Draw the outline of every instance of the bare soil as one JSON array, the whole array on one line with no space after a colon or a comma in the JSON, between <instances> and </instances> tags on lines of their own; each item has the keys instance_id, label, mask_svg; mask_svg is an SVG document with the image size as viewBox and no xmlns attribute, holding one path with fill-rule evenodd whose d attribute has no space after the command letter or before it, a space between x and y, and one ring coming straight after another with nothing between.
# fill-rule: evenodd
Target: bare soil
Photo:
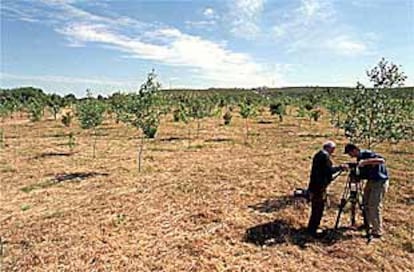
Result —
<instances>
[{"instance_id":1,"label":"bare soil","mask_svg":"<svg viewBox=\"0 0 414 272\"><path fill-rule=\"evenodd\" d=\"M245 144L245 121L235 116L230 126L221 126L222 120L210 118L203 121L198 139L196 139L196 121L189 124L173 123L170 116L165 118L155 139L145 141L142 173L137 172L137 151L140 143L139 134L135 129L115 122L108 118L100 128L97 140L96 158L92 157L93 138L76 124L69 129L50 119L35 123L15 117L2 124L6 135L5 147L0 148L0 222L1 250L0 271L414 271L413 219L414 215L414 144L405 142L395 145L381 144L374 150L386 157L391 178L390 187L385 199L383 215L386 233L383 239L367 244L362 231L348 229L349 217L345 214L340 232L317 240L308 238L304 233L310 209L306 203L298 203L291 198L294 188L307 186L312 156L327 139L334 139L338 145L334 162L341 163L351 160L341 153L347 139L337 135L325 114L320 122L314 123L289 116L280 125L275 117L265 116L249 121L250 136ZM321 227L328 230L333 228L339 201L346 178L345 173L330 186L330 207L326 210ZM71 131L75 134L77 144L72 154L67 146L67 134ZM188 132L190 125L192 133L190 142Z\"/></svg>"}]
</instances>

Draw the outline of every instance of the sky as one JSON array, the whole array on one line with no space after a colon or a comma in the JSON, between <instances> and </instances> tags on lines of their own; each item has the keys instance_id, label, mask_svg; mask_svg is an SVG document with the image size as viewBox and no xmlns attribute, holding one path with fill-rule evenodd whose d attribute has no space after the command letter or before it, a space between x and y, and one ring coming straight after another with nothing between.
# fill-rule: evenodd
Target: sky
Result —
<instances>
[{"instance_id":1,"label":"sky","mask_svg":"<svg viewBox=\"0 0 414 272\"><path fill-rule=\"evenodd\" d=\"M232 87L247 88L263 86L272 87L301 86L355 86L358 80L367 84L365 71L376 65L382 57L401 66L407 77L406 85L414 86L414 0L192 0L99 0L34 0L30 1L14 0L0 0L1 56L0 87L7 88L30 86L41 88L46 92L83 94L87 88L93 92L105 95L118 91L136 91L151 70L155 69L163 88L191 88Z\"/></svg>"}]
</instances>

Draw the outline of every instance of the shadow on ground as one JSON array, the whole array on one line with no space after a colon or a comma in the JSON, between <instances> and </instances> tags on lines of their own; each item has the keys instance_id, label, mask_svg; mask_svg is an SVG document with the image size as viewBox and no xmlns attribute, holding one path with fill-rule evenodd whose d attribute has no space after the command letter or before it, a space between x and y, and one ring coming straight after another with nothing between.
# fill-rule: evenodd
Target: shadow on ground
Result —
<instances>
[{"instance_id":1,"label":"shadow on ground","mask_svg":"<svg viewBox=\"0 0 414 272\"><path fill-rule=\"evenodd\" d=\"M168 137L166 138L162 138L158 140L161 142L168 142L175 141L184 140L188 140L188 137Z\"/></svg>"},{"instance_id":2,"label":"shadow on ground","mask_svg":"<svg viewBox=\"0 0 414 272\"><path fill-rule=\"evenodd\" d=\"M74 153L62 152L47 152L40 154L32 158L34 159L38 159L50 157L67 157L72 155Z\"/></svg>"},{"instance_id":3,"label":"shadow on ground","mask_svg":"<svg viewBox=\"0 0 414 272\"><path fill-rule=\"evenodd\" d=\"M326 138L332 136L329 134L299 134L298 137L305 138Z\"/></svg>"},{"instance_id":4,"label":"shadow on ground","mask_svg":"<svg viewBox=\"0 0 414 272\"><path fill-rule=\"evenodd\" d=\"M296 197L292 195L283 195L285 196L281 196L274 198L265 200L264 202L258 203L253 205L249 205L248 207L254 210L264 213L269 213L276 212L282 210L291 206L297 208L302 208L308 203L306 199L302 197Z\"/></svg>"},{"instance_id":5,"label":"shadow on ground","mask_svg":"<svg viewBox=\"0 0 414 272\"><path fill-rule=\"evenodd\" d=\"M97 176L106 176L110 175L108 173L90 172L74 172L76 173L60 174L56 175L54 179L53 179L56 183L61 182L70 181L74 180L79 181L89 178Z\"/></svg>"},{"instance_id":6,"label":"shadow on ground","mask_svg":"<svg viewBox=\"0 0 414 272\"><path fill-rule=\"evenodd\" d=\"M321 243L325 245L332 245L340 241L352 239L354 237L349 234L345 234L346 228L340 228L336 231L332 230L327 230L321 234L319 238L317 239L310 236L306 233L306 228L295 228L283 220L275 220L275 221L255 226L247 229L243 238L243 242L251 243L258 246L273 246L287 243L296 245L302 248L306 248L306 245L310 243Z\"/></svg>"},{"instance_id":7,"label":"shadow on ground","mask_svg":"<svg viewBox=\"0 0 414 272\"><path fill-rule=\"evenodd\" d=\"M285 195L274 198L265 200L264 202L259 203L252 205L247 206L256 211L263 213L270 213L279 211L285 209L289 207L293 207L297 209L303 209L306 205L310 205L307 199L303 197L291 195ZM328 195L327 201L325 204L325 210L335 210L339 207L335 204L338 203L337 199L332 196Z\"/></svg>"},{"instance_id":8,"label":"shadow on ground","mask_svg":"<svg viewBox=\"0 0 414 272\"><path fill-rule=\"evenodd\" d=\"M260 120L256 122L259 124L273 124L273 121L269 120Z\"/></svg>"},{"instance_id":9,"label":"shadow on ground","mask_svg":"<svg viewBox=\"0 0 414 272\"><path fill-rule=\"evenodd\" d=\"M276 198L266 200L263 202L252 205L247 206L252 209L263 213L269 213L281 210L293 205L294 205L295 202L294 197L286 195L287 196L283 196Z\"/></svg>"},{"instance_id":10,"label":"shadow on ground","mask_svg":"<svg viewBox=\"0 0 414 272\"><path fill-rule=\"evenodd\" d=\"M74 172L76 173L60 174L56 175L55 177L41 182L36 184L32 184L21 188L21 191L28 193L34 190L43 189L49 188L62 182L70 181L79 182L85 179L97 176L106 176L110 175L106 173L90 172Z\"/></svg>"},{"instance_id":11,"label":"shadow on ground","mask_svg":"<svg viewBox=\"0 0 414 272\"><path fill-rule=\"evenodd\" d=\"M232 142L235 140L228 138L212 138L214 139L208 139L204 141L206 142Z\"/></svg>"}]
</instances>

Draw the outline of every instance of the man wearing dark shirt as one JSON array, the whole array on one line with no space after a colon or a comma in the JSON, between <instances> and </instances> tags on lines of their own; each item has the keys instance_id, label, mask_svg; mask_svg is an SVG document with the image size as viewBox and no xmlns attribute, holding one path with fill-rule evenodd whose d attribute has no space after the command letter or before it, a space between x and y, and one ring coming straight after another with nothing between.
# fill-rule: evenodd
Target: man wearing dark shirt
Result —
<instances>
[{"instance_id":1,"label":"man wearing dark shirt","mask_svg":"<svg viewBox=\"0 0 414 272\"><path fill-rule=\"evenodd\" d=\"M387 169L385 165L385 159L380 155L368 150L359 149L355 144L347 144L345 147L345 153L357 159L361 179L366 179L367 181L364 189L363 202L365 209L366 220L369 226L368 227L373 230L371 233L374 238L378 238L382 236L383 232L382 223L382 217L381 213L382 209L382 202L385 194L388 188L388 178L389 180Z\"/></svg>"},{"instance_id":2,"label":"man wearing dark shirt","mask_svg":"<svg viewBox=\"0 0 414 272\"><path fill-rule=\"evenodd\" d=\"M333 175L342 169L347 169L347 164L343 165L334 167L330 159L331 154L335 151L336 146L334 142L328 140L323 146L322 150L315 154L313 158L309 185L308 189L310 193L311 201L311 215L309 221L307 231L312 236L316 236L317 230L320 224L321 219L323 215L326 197L326 189L333 179Z\"/></svg>"}]
</instances>

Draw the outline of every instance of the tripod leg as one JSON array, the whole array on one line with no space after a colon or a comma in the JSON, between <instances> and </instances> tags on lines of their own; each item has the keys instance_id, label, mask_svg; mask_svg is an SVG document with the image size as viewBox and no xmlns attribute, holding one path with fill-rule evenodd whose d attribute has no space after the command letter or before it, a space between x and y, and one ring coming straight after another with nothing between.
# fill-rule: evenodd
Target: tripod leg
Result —
<instances>
[{"instance_id":1,"label":"tripod leg","mask_svg":"<svg viewBox=\"0 0 414 272\"><path fill-rule=\"evenodd\" d=\"M354 227L356 225L356 221L357 205L359 205L359 202L358 197L359 199L358 191L354 192L351 192L350 200L351 202L351 225Z\"/></svg>"},{"instance_id":2,"label":"tripod leg","mask_svg":"<svg viewBox=\"0 0 414 272\"><path fill-rule=\"evenodd\" d=\"M346 207L347 199L343 198L342 197L338 212L335 225L334 229L336 230L338 229L341 215L343 212L345 205Z\"/></svg>"},{"instance_id":3,"label":"tripod leg","mask_svg":"<svg viewBox=\"0 0 414 272\"><path fill-rule=\"evenodd\" d=\"M356 224L356 204L353 200L351 203L351 226L353 226L353 228Z\"/></svg>"}]
</instances>

